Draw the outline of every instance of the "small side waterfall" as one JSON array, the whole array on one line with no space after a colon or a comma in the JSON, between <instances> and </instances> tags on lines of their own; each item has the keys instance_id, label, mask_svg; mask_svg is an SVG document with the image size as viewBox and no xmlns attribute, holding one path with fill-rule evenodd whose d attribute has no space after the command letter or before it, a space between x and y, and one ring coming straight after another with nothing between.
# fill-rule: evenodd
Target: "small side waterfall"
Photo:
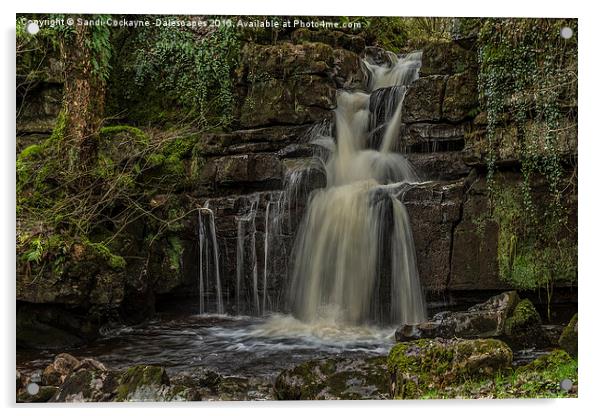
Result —
<instances>
[{"instance_id":1,"label":"small side waterfall","mask_svg":"<svg viewBox=\"0 0 602 416\"><path fill-rule=\"evenodd\" d=\"M202 277L207 276L207 280L210 273L204 273L204 265L205 271L209 271L209 263L213 263L215 281L214 285L216 302L216 313L223 314L224 310L221 281L220 276L219 253L215 224L215 216L213 211L209 207L207 202L203 207L198 209L199 229L199 291L201 296L199 309L201 314L207 312L205 304L205 288L209 289L209 280L204 281ZM209 257L209 243L211 246L212 254L212 258Z\"/></svg>"}]
</instances>

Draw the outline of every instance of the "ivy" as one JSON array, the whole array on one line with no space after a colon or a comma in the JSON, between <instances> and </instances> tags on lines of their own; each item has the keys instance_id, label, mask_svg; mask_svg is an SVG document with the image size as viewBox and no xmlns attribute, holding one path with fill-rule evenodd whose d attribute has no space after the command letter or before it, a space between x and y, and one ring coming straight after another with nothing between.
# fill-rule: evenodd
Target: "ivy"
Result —
<instances>
[{"instance_id":1,"label":"ivy","mask_svg":"<svg viewBox=\"0 0 602 416\"><path fill-rule=\"evenodd\" d=\"M181 106L186 118L203 127L227 127L233 120L234 105L233 78L232 73L237 63L240 46L235 27L223 25L218 28L208 28L205 33L199 33L186 28L161 27L150 30L139 30L138 40L142 46L134 53L132 64L126 69L133 77L133 84L126 94L133 95L149 85L175 101Z\"/></svg>"},{"instance_id":2,"label":"ivy","mask_svg":"<svg viewBox=\"0 0 602 416\"><path fill-rule=\"evenodd\" d=\"M562 280L576 280L576 247L567 237L565 228L568 220L567 203L563 181L565 170L563 159L569 151L562 135L563 126L576 126L577 46L577 31L576 20L564 19L486 19L480 29L478 37L479 79L480 100L487 115L487 178L494 216L500 226L498 246L498 262L502 279L524 289L546 288L549 300L555 282ZM522 179L517 189L510 191L496 182L496 173L500 154L516 156L520 164ZM542 179L548 191L542 200L536 201L533 190L536 180L540 188ZM572 39L562 39L559 31L566 25L575 30Z\"/></svg>"}]
</instances>

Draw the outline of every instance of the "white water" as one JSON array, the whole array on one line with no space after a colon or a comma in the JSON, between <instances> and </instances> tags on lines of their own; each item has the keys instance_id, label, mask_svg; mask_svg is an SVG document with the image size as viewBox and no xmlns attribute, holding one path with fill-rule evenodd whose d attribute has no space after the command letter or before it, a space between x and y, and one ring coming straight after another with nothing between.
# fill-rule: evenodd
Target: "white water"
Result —
<instances>
[{"instance_id":1,"label":"white water","mask_svg":"<svg viewBox=\"0 0 602 416\"><path fill-rule=\"evenodd\" d=\"M368 148L370 112L369 105L370 95L366 93L340 91L337 96L337 107L335 111L336 137L319 136L313 142L331 151L324 163L327 180L327 187L314 192L297 234L293 255L293 269L289 294L293 313L304 322L321 323L334 320L339 325L358 325L368 323L416 323L426 319L426 310L417 269L412 235L408 215L403 204L392 194L405 184L417 182L418 178L411 165L402 155L390 152L399 132L403 95L397 99L399 103L387 125L381 146L378 150ZM380 66L364 62L369 72L369 87L373 89L408 84L416 79L421 55L417 53L401 59L391 57L391 65ZM395 183L399 186L384 186Z\"/></svg>"},{"instance_id":2,"label":"white water","mask_svg":"<svg viewBox=\"0 0 602 416\"><path fill-rule=\"evenodd\" d=\"M199 209L199 252L200 256L199 267L199 290L201 295L200 306L200 314L206 312L204 299L205 287L209 288L209 282L203 282L204 273L203 272L203 265L207 264L206 268L209 269L209 260L208 247L210 242L212 250L212 260L214 268L216 305L216 310L219 315L224 313L223 299L220 275L219 258L219 247L217 243L217 238L215 224L215 217L214 213L209 207L207 202L203 207ZM208 233L204 221L206 216L208 225Z\"/></svg>"}]
</instances>

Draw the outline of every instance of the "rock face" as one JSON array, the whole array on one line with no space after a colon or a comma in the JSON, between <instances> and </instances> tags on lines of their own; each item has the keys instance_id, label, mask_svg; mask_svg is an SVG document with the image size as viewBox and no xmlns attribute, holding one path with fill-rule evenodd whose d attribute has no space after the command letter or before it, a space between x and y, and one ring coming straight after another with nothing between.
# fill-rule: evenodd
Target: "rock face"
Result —
<instances>
[{"instance_id":1,"label":"rock face","mask_svg":"<svg viewBox=\"0 0 602 416\"><path fill-rule=\"evenodd\" d=\"M558 341L561 348L568 352L572 357L578 357L578 318L576 313L569 323L565 328L562 333Z\"/></svg>"},{"instance_id":2,"label":"rock face","mask_svg":"<svg viewBox=\"0 0 602 416\"><path fill-rule=\"evenodd\" d=\"M501 341L490 339L468 340L458 339L448 340L437 338L400 343L396 344L390 351L387 363L389 373L391 377L391 395L397 399L413 399L421 397L434 388L440 388L469 379L477 380L491 375L510 366L512 361L512 350Z\"/></svg>"},{"instance_id":3,"label":"rock face","mask_svg":"<svg viewBox=\"0 0 602 416\"><path fill-rule=\"evenodd\" d=\"M388 377L385 357L373 357L371 358L335 358L309 361L291 369L283 371L276 379L274 389L279 400L326 400L341 399L345 400L358 399L388 399Z\"/></svg>"},{"instance_id":4,"label":"rock face","mask_svg":"<svg viewBox=\"0 0 602 416\"><path fill-rule=\"evenodd\" d=\"M511 291L493 297L484 303L478 304L463 312L440 312L427 322L415 325L403 325L395 332L396 340L401 342L423 338L484 338L499 337L503 335L509 317L519 303L519 298L517 292Z\"/></svg>"}]
</instances>

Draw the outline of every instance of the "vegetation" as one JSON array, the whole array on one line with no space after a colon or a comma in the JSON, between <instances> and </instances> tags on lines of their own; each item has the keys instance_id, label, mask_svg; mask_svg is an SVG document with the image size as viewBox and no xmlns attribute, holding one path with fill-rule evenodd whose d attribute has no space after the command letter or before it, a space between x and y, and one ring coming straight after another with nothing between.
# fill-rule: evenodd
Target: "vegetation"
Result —
<instances>
[{"instance_id":1,"label":"vegetation","mask_svg":"<svg viewBox=\"0 0 602 416\"><path fill-rule=\"evenodd\" d=\"M554 285L559 281L574 281L576 277L576 248L569 236L567 209L575 183L565 181L567 165L570 169L570 145L566 138L576 131L577 35L576 20L548 19L486 19L480 30L478 39L480 71L479 76L479 88L483 105L487 115L488 165L488 177L495 218L500 225L498 260L502 278L517 287L526 289L545 288L548 298L552 296ZM517 192L495 183L497 162L504 153L513 155L520 163L523 180ZM537 202L534 198L533 186L542 179L548 189L547 197ZM565 39L560 36L560 29L566 26L573 27L573 38Z\"/></svg>"}]
</instances>

